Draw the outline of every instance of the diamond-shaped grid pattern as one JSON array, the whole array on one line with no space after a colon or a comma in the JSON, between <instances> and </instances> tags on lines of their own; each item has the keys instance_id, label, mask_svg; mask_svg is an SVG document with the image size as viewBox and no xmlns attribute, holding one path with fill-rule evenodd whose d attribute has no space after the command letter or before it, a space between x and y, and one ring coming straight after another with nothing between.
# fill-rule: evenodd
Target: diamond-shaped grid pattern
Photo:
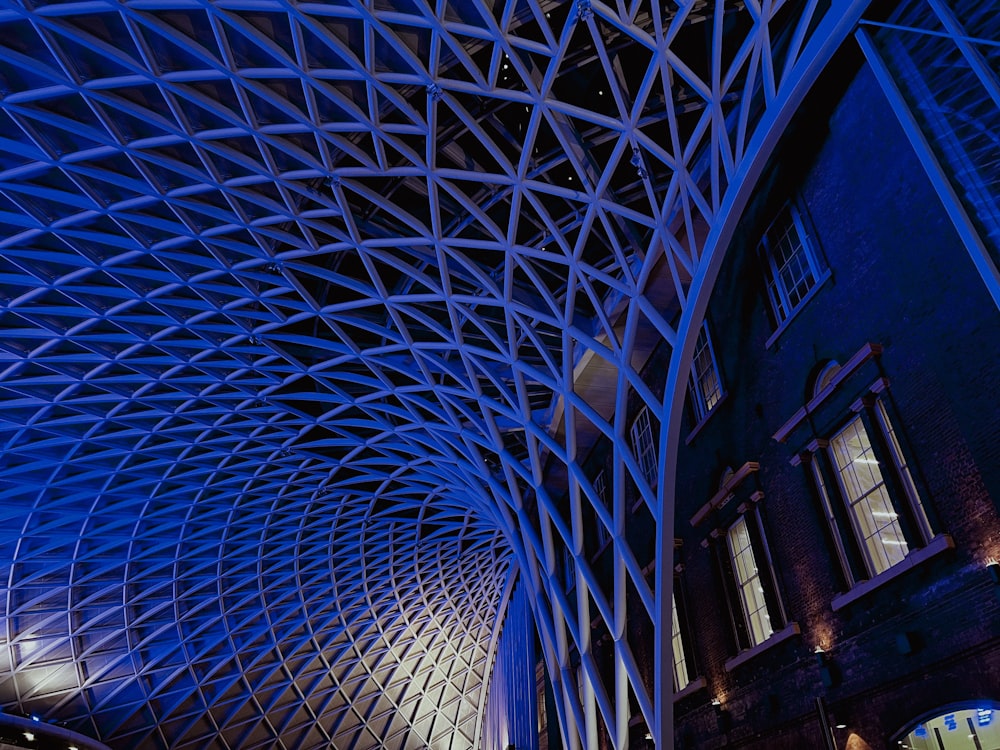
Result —
<instances>
[{"instance_id":1,"label":"diamond-shaped grid pattern","mask_svg":"<svg viewBox=\"0 0 1000 750\"><path fill-rule=\"evenodd\" d=\"M633 485L654 525L672 508L643 473L628 441L630 395L650 408L652 434L660 435L664 401L637 374L653 346L691 338L677 323L726 213L726 197L746 174L757 126L790 101L786 92L822 49L810 46L863 4L710 1L590 3L375 0L313 4L280 0L71 0L0 5L0 445L0 540L6 583L0 701L64 721L117 747L226 748L464 748L476 745L504 592L518 574L531 594L569 745L595 747L599 722L621 747L634 703L654 728L656 684L622 625L627 619L660 622L658 599L623 535L626 494ZM583 554L584 511L605 527L617 565L613 586L602 591ZM579 467L602 435L614 445L605 501ZM614 670L598 670L587 633L594 616L614 642Z\"/></svg>"}]
</instances>

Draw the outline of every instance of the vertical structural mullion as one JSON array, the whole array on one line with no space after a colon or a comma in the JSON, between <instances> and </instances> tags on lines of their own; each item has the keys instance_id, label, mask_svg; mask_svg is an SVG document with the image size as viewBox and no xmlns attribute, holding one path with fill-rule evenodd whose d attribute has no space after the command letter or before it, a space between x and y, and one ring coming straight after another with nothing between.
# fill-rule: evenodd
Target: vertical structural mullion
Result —
<instances>
[{"instance_id":1,"label":"vertical structural mullion","mask_svg":"<svg viewBox=\"0 0 1000 750\"><path fill-rule=\"evenodd\" d=\"M869 34L864 28L857 28L855 37L886 97L954 226L995 303L1000 309L1000 273L956 192L904 98Z\"/></svg>"}]
</instances>

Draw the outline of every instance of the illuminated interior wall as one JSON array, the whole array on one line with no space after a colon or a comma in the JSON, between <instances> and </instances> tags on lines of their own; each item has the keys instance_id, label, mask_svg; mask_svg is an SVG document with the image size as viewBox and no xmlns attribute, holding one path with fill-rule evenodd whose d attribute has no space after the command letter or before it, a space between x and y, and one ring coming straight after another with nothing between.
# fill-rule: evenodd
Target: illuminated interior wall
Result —
<instances>
[{"instance_id":1,"label":"illuminated interior wall","mask_svg":"<svg viewBox=\"0 0 1000 750\"><path fill-rule=\"evenodd\" d=\"M496 655L486 698L481 747L485 750L538 750L539 738L536 679L535 629L529 602L523 586L518 586L511 597L496 646Z\"/></svg>"}]
</instances>

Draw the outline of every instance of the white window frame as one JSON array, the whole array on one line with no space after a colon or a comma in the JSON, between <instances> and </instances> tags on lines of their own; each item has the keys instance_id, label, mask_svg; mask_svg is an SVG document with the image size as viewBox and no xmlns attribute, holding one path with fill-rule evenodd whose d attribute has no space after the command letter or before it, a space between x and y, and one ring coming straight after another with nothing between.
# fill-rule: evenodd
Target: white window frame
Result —
<instances>
[{"instance_id":1,"label":"white window frame","mask_svg":"<svg viewBox=\"0 0 1000 750\"><path fill-rule=\"evenodd\" d=\"M801 308L808 298L810 292L823 280L824 270L810 239L801 211L793 202L785 204L763 234L758 247L758 251L765 270L767 292L776 324L779 328ZM778 257L787 238L795 247L788 256L782 259Z\"/></svg>"},{"instance_id":2,"label":"white window frame","mask_svg":"<svg viewBox=\"0 0 1000 750\"><path fill-rule=\"evenodd\" d=\"M763 586L763 575L758 564L748 519L745 515L739 517L726 531L726 544L733 573L736 592L740 603L747 634L751 647L757 646L769 639L775 631L768 608Z\"/></svg>"},{"instance_id":3,"label":"white window frame","mask_svg":"<svg viewBox=\"0 0 1000 750\"><path fill-rule=\"evenodd\" d=\"M684 640L676 600L675 592L672 596L672 640L673 670L674 692L679 691L688 686L691 682L684 645Z\"/></svg>"},{"instance_id":4,"label":"white window frame","mask_svg":"<svg viewBox=\"0 0 1000 750\"><path fill-rule=\"evenodd\" d=\"M901 512L908 511L915 524L920 546L926 545L934 537L929 521L882 398L874 403L874 426L880 431L886 445L899 483L905 497L894 497L872 445L872 439L861 415L856 414L830 438L827 448L831 467L836 477L840 498L846 508L851 528L869 578L877 576L901 563L911 551L898 519ZM827 514L838 546L838 554L852 583L854 579L839 539L839 527L830 507ZM830 499L820 471L814 467L814 474L822 497L829 508ZM847 445L853 437L855 445Z\"/></svg>"},{"instance_id":5,"label":"white window frame","mask_svg":"<svg viewBox=\"0 0 1000 750\"><path fill-rule=\"evenodd\" d=\"M706 418L722 399L724 390L711 338L707 327L707 323L703 322L692 359L690 385L695 422L699 423Z\"/></svg>"},{"instance_id":6,"label":"white window frame","mask_svg":"<svg viewBox=\"0 0 1000 750\"><path fill-rule=\"evenodd\" d=\"M829 450L842 497L846 505L853 530L870 576L875 576L903 561L910 549L899 522L899 514L890 495L882 469L877 460L861 416L856 415L830 439Z\"/></svg>"},{"instance_id":7,"label":"white window frame","mask_svg":"<svg viewBox=\"0 0 1000 750\"><path fill-rule=\"evenodd\" d=\"M644 478L651 489L655 489L657 485L657 476L658 472L655 442L653 436L651 421L648 407L643 406L630 427L630 441L635 459Z\"/></svg>"}]
</instances>

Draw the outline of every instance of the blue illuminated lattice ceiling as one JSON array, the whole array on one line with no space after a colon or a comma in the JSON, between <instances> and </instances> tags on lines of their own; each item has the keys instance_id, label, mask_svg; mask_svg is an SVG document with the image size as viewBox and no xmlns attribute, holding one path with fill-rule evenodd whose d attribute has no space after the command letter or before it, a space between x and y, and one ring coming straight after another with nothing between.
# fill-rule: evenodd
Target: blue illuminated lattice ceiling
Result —
<instances>
[{"instance_id":1,"label":"blue illuminated lattice ceiling","mask_svg":"<svg viewBox=\"0 0 1000 750\"><path fill-rule=\"evenodd\" d=\"M815 40L864 3L828 12L824 4L667 3L405 2L292 3L281 0L0 3L0 290L4 330L0 342L0 530L7 595L0 646L0 701L10 710L35 711L121 748L468 748L477 744L503 600L516 570L531 590L569 744L595 747L596 716L621 745L631 712L627 691L650 727L655 725L656 680L637 659L619 614L659 623L660 600L623 537L625 487L632 481L654 524L665 522L662 498L640 471L626 439L629 395L661 414L663 403L637 375L653 347L690 339L681 315L725 210L725 196L747 161L757 120L788 102ZM583 555L583 523L605 524L619 571L611 590L601 590ZM613 444L608 506L601 502L579 464L601 436ZM616 684L604 684L586 634L595 612L615 645Z\"/></svg>"}]
</instances>

